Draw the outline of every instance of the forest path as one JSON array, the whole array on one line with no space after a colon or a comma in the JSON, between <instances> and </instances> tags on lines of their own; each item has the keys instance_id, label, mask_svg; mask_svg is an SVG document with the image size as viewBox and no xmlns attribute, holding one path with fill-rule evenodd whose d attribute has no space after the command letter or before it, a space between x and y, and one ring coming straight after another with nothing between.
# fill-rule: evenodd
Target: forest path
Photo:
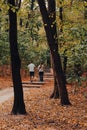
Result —
<instances>
[{"instance_id":1,"label":"forest path","mask_svg":"<svg viewBox=\"0 0 87 130\"><path fill-rule=\"evenodd\" d=\"M46 82L48 82L53 79L53 74L51 73L45 73L44 78L45 82L40 82L36 81L31 83L28 81L24 81L22 85L23 85L23 91L24 91L30 88L40 88L43 84L44 86ZM1 89L0 92L0 104L8 100L14 96L13 87L9 87L7 88Z\"/></svg>"},{"instance_id":2,"label":"forest path","mask_svg":"<svg viewBox=\"0 0 87 130\"><path fill-rule=\"evenodd\" d=\"M2 103L6 101L12 97L13 97L13 88L7 88L0 90L0 103Z\"/></svg>"},{"instance_id":3,"label":"forest path","mask_svg":"<svg viewBox=\"0 0 87 130\"><path fill-rule=\"evenodd\" d=\"M14 96L13 88L11 87L12 88L7 88L0 90L0 104L8 100ZM28 89L29 88L23 88L24 91Z\"/></svg>"}]
</instances>

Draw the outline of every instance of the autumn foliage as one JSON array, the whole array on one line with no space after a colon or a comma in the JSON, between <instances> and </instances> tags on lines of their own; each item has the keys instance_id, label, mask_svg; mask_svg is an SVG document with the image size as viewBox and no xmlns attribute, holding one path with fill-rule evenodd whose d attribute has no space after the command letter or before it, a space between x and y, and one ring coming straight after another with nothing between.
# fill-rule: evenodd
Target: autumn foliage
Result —
<instances>
[{"instance_id":1,"label":"autumn foliage","mask_svg":"<svg viewBox=\"0 0 87 130\"><path fill-rule=\"evenodd\" d=\"M72 106L61 106L60 103L59 99L51 99L49 98L51 93L52 93L53 87L53 80L48 80L50 81L46 81L46 83L39 88L27 88L24 92L24 97L27 113L28 111L28 115L27 116L21 115L13 116L15 115L10 115L11 107L12 109L13 98L5 102L0 104L0 130L12 130L10 129L17 130L67 130L65 129L72 130L86 130L87 128L87 99L84 95L84 94L87 90L87 88L82 88L81 86L75 94L73 92L73 87L72 89L71 85L67 85L67 88L69 93L70 99L72 103ZM8 80L5 80L5 83L4 85L4 82L1 78L0 81L2 81L2 85L1 83L0 86L3 86L3 88L5 84L9 87L9 83ZM10 82L11 84L11 81Z\"/></svg>"}]
</instances>

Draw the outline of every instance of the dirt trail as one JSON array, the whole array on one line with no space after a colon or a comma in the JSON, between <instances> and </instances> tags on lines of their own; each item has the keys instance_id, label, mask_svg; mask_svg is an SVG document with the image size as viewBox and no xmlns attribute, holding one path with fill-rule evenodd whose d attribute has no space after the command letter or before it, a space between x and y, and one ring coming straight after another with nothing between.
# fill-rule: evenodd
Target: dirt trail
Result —
<instances>
[{"instance_id":1,"label":"dirt trail","mask_svg":"<svg viewBox=\"0 0 87 130\"><path fill-rule=\"evenodd\" d=\"M0 103L4 103L3 102L8 100L9 99L13 96L13 88L5 88L7 89L0 90Z\"/></svg>"},{"instance_id":2,"label":"dirt trail","mask_svg":"<svg viewBox=\"0 0 87 130\"><path fill-rule=\"evenodd\" d=\"M6 101L14 96L13 88L11 87L12 88L7 88L0 90L0 104ZM24 91L30 88L23 88Z\"/></svg>"},{"instance_id":3,"label":"dirt trail","mask_svg":"<svg viewBox=\"0 0 87 130\"><path fill-rule=\"evenodd\" d=\"M7 87L7 86L12 86L12 82L10 80L6 80L6 79L0 78L0 87L2 88L0 89L0 103L2 103L13 97L14 96L13 87ZM28 80L26 83L24 82L24 84L23 84L23 90L26 90L30 88L34 88L34 87L37 88L37 87L41 87L42 85L44 85L44 82L43 83L35 81L35 83L29 84ZM47 81L48 82L50 79L53 79L53 75L51 73L47 73L45 74L45 77L44 77L45 81ZM2 87L2 86L4 86ZM46 83L46 82L45 82ZM2 89L3 88L3 89Z\"/></svg>"}]
</instances>

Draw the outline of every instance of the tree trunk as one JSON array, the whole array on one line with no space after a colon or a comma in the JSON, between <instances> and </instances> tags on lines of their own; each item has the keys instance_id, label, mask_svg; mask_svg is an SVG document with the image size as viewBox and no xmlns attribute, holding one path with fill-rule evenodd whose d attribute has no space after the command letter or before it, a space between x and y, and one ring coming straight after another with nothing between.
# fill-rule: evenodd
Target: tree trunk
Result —
<instances>
[{"instance_id":1,"label":"tree trunk","mask_svg":"<svg viewBox=\"0 0 87 130\"><path fill-rule=\"evenodd\" d=\"M25 106L23 96L23 91L21 78L20 73L21 63L18 51L17 42L17 18L16 9L14 13L11 8L10 6L9 13L9 37L10 45L11 59L12 75L13 84L14 90L14 102L12 110L12 114L26 114ZM15 0L9 0L9 4L12 4L10 5L15 6Z\"/></svg>"},{"instance_id":2,"label":"tree trunk","mask_svg":"<svg viewBox=\"0 0 87 130\"><path fill-rule=\"evenodd\" d=\"M59 93L61 101L61 104L64 105L70 105L70 101L69 100L67 91L65 82L65 78L63 72L61 63L60 56L58 52L58 44L57 37L54 36L52 32L53 32L53 29L51 29L52 25L51 26L51 21L50 21L48 13L46 7L44 0L38 0L38 5L39 3L40 10L44 24L44 26L47 38L48 43L51 53L54 66L54 69L56 77L57 82L59 85ZM50 0L48 1L53 3L51 5L54 9L55 5L55 0ZM55 24L55 21L54 22ZM56 35L56 32L55 33Z\"/></svg>"},{"instance_id":3,"label":"tree trunk","mask_svg":"<svg viewBox=\"0 0 87 130\"><path fill-rule=\"evenodd\" d=\"M59 98L59 93L58 86L59 88L57 81L56 82L56 77L54 75L54 88L53 92L50 97L50 98L54 98L55 99Z\"/></svg>"},{"instance_id":4,"label":"tree trunk","mask_svg":"<svg viewBox=\"0 0 87 130\"><path fill-rule=\"evenodd\" d=\"M56 20L56 10L55 10L55 2L53 0L48 0L48 13L50 17L49 18L50 19L51 29L52 30L52 35L55 37L55 43L56 43L56 47L58 48L58 43L56 38L57 38L57 29L56 29L56 23L54 22ZM53 70L54 70L54 90L53 93L52 93L51 98L59 98L59 90L58 90L58 87L59 85L58 85L58 82L56 81L55 69L54 69L54 66L52 61ZM51 56L51 60L54 60L52 59L52 56ZM51 54L50 55L51 55Z\"/></svg>"},{"instance_id":5,"label":"tree trunk","mask_svg":"<svg viewBox=\"0 0 87 130\"><path fill-rule=\"evenodd\" d=\"M61 7L59 9L59 17L61 21L59 22L61 22L61 26L60 31L62 34L63 30L63 13L62 2L60 2Z\"/></svg>"},{"instance_id":6,"label":"tree trunk","mask_svg":"<svg viewBox=\"0 0 87 130\"><path fill-rule=\"evenodd\" d=\"M53 65L51 65L54 71L54 89L50 97L51 98L56 98L54 99L59 98L59 88L58 90L59 85L56 79L55 71L53 62L52 57L50 52L50 54L51 64Z\"/></svg>"},{"instance_id":7,"label":"tree trunk","mask_svg":"<svg viewBox=\"0 0 87 130\"><path fill-rule=\"evenodd\" d=\"M34 4L35 0L31 0L31 6L30 8L33 12Z\"/></svg>"},{"instance_id":8,"label":"tree trunk","mask_svg":"<svg viewBox=\"0 0 87 130\"><path fill-rule=\"evenodd\" d=\"M58 53L59 52L55 52L55 55L54 52L51 53L53 53L52 56L53 54L53 59L54 61L52 62L56 63L54 65L55 72L57 83L59 83L59 96L61 100L61 104L64 105L70 105L70 101L69 100L67 91L66 87L64 74L62 68L60 57ZM56 59L57 59L57 60L56 61Z\"/></svg>"},{"instance_id":9,"label":"tree trunk","mask_svg":"<svg viewBox=\"0 0 87 130\"><path fill-rule=\"evenodd\" d=\"M65 85L67 83L66 76L67 63L67 58L66 53L67 49L65 49L63 55L63 70L65 78Z\"/></svg>"}]
</instances>

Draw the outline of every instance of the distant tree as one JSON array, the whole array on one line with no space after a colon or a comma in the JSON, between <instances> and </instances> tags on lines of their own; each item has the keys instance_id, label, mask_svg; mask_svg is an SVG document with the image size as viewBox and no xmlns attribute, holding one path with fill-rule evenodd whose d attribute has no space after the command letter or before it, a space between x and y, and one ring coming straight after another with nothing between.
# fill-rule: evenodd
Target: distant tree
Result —
<instances>
[{"instance_id":1,"label":"distant tree","mask_svg":"<svg viewBox=\"0 0 87 130\"><path fill-rule=\"evenodd\" d=\"M34 4L35 0L31 0L31 8L30 8L33 12Z\"/></svg>"},{"instance_id":2,"label":"distant tree","mask_svg":"<svg viewBox=\"0 0 87 130\"><path fill-rule=\"evenodd\" d=\"M12 110L12 114L26 114L25 106L23 96L23 91L21 78L20 74L21 62L19 55L17 43L17 18L16 7L17 3L15 3L15 0L8 0L8 3L10 7L9 10L9 39L10 45L11 59L12 75L13 84L14 90L14 102ZM20 7L21 0L20 2L19 0L18 6Z\"/></svg>"},{"instance_id":3,"label":"distant tree","mask_svg":"<svg viewBox=\"0 0 87 130\"><path fill-rule=\"evenodd\" d=\"M87 19L87 0L84 0L84 18Z\"/></svg>"},{"instance_id":4,"label":"distant tree","mask_svg":"<svg viewBox=\"0 0 87 130\"><path fill-rule=\"evenodd\" d=\"M55 10L53 13L52 11L52 16L49 16L46 6L46 4L44 0L38 0L38 5L39 3L40 10L42 17L43 21L46 34L48 43L52 57L53 63L53 70L54 70L57 82L59 85L58 90L59 88L59 95L61 100L61 104L64 105L69 105L71 104L69 100L67 91L66 87L64 74L62 68L60 57L58 50L58 41L56 35L56 31L54 30L55 31L55 35L54 36L53 30L52 28L55 23L56 25L56 18L55 21L54 20L52 24L51 25L51 21L49 17L53 17L55 14ZM55 2L55 0L48 0L48 1L53 9L56 7Z\"/></svg>"},{"instance_id":5,"label":"distant tree","mask_svg":"<svg viewBox=\"0 0 87 130\"><path fill-rule=\"evenodd\" d=\"M60 5L59 12L59 16L61 23L60 33L61 32L63 32L63 12L62 1L60 1Z\"/></svg>"}]
</instances>

